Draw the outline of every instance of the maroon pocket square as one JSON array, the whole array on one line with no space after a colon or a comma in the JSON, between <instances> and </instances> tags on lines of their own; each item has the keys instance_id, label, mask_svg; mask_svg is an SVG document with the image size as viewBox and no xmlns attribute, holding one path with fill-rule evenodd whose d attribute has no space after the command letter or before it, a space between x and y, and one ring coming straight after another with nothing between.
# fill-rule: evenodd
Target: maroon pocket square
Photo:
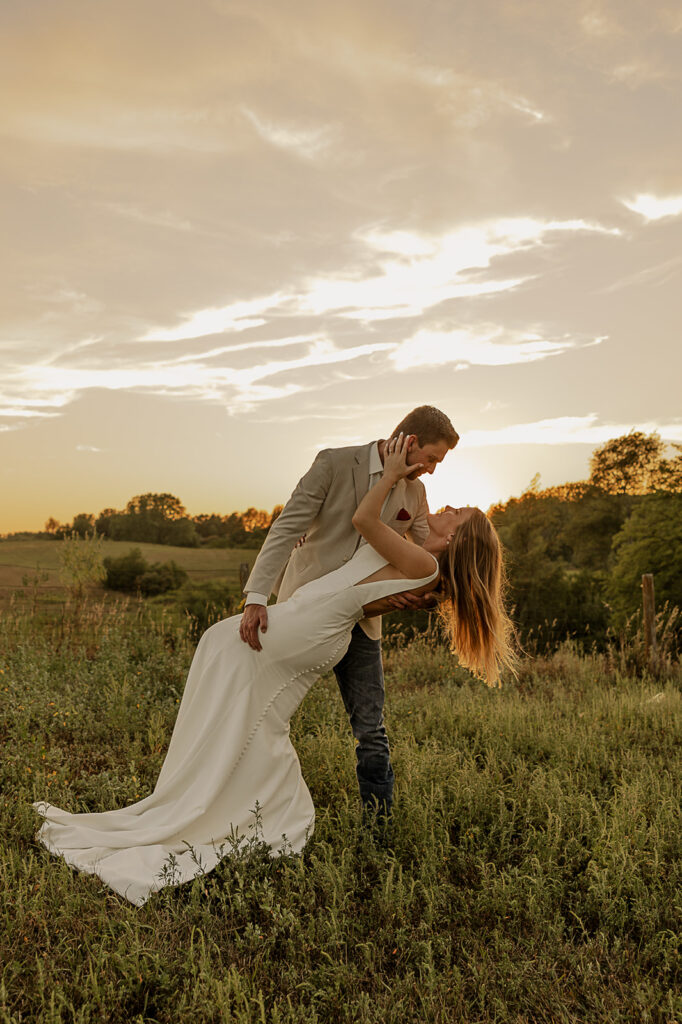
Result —
<instances>
[{"instance_id":1,"label":"maroon pocket square","mask_svg":"<svg viewBox=\"0 0 682 1024\"><path fill-rule=\"evenodd\" d=\"M397 514L396 518L400 521L408 521L412 518L409 512L405 508L401 508Z\"/></svg>"}]
</instances>

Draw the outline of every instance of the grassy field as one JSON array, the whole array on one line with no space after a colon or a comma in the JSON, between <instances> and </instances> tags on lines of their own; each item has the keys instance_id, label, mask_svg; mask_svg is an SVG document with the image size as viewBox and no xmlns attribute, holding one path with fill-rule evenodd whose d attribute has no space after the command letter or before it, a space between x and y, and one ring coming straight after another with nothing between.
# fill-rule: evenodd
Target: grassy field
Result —
<instances>
[{"instance_id":1,"label":"grassy field","mask_svg":"<svg viewBox=\"0 0 682 1024\"><path fill-rule=\"evenodd\" d=\"M183 629L137 603L132 610L94 603L72 620L40 621L16 607L0 617L0 692L2 696L1 835L2 910L0 1024L95 1022L373 1022L610 1022L682 1022L680 935L682 924L681 796L682 676L678 666L664 679L636 676L613 656L578 657L568 646L549 660L524 663L519 681L494 692L474 682L428 637L386 652L387 714L397 779L396 816L390 849L374 842L360 827L350 732L332 675L324 678L309 695L292 724L292 734L318 813L315 833L301 857L272 861L258 848L185 887L160 893L138 910L87 876L75 873L36 844L33 800L44 799L69 809L103 810L129 802L150 791L162 762L193 650Z\"/></svg>"},{"instance_id":2,"label":"grassy field","mask_svg":"<svg viewBox=\"0 0 682 1024\"><path fill-rule=\"evenodd\" d=\"M216 578L225 578L238 585L240 563L246 563L251 567L257 555L257 550L208 548L192 548L123 541L107 541L102 542L103 556L119 557L135 546L140 549L144 558L150 563L174 560L179 566L187 571L192 581L199 582ZM59 553L62 542L50 540L0 540L0 598L6 601L10 594L21 588L24 577L35 581L36 588L42 597L59 596L65 590L59 579ZM47 580L34 579L41 571L47 574Z\"/></svg>"}]
</instances>

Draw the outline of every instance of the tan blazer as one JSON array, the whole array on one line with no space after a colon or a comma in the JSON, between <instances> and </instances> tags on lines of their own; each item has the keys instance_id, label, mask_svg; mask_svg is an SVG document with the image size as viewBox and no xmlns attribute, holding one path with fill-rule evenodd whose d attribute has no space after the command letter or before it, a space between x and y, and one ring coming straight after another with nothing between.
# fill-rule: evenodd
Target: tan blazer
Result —
<instances>
[{"instance_id":1,"label":"tan blazer","mask_svg":"<svg viewBox=\"0 0 682 1024\"><path fill-rule=\"evenodd\" d=\"M362 540L352 524L352 516L369 487L369 461L372 442L366 445L324 450L319 453L307 473L302 477L280 515L271 528L246 583L245 591L268 595L276 593L280 602L286 600L302 585L338 568L352 557ZM413 541L422 545L429 533L426 517L428 508L424 487L420 480L409 481L403 479L395 485L386 502L381 519L402 536L410 529ZM377 640L381 634L381 617L361 620L361 625L368 636ZM307 539L300 548L293 550L295 543L304 533ZM402 508L410 513L410 519L397 519Z\"/></svg>"}]
</instances>

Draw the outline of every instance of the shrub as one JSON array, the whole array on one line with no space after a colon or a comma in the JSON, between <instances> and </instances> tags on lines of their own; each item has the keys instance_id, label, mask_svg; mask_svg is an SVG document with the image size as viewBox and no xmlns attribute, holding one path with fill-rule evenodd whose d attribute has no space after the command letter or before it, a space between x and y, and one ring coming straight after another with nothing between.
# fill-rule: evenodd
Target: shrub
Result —
<instances>
[{"instance_id":1,"label":"shrub","mask_svg":"<svg viewBox=\"0 0 682 1024\"><path fill-rule=\"evenodd\" d=\"M154 563L138 578L137 583L139 589L142 594L149 596L167 592L176 589L186 582L188 578L188 573L172 560L164 563Z\"/></svg>"},{"instance_id":2,"label":"shrub","mask_svg":"<svg viewBox=\"0 0 682 1024\"><path fill-rule=\"evenodd\" d=\"M206 629L214 623L235 613L238 600L227 580L215 580L199 584L187 584L183 587L178 596L178 604L182 611L189 616L191 621L190 632L193 639L197 640Z\"/></svg>"},{"instance_id":3,"label":"shrub","mask_svg":"<svg viewBox=\"0 0 682 1024\"><path fill-rule=\"evenodd\" d=\"M137 579L149 569L149 564L144 558L139 548L131 548L126 555L116 558L110 556L104 559L103 563L107 573L104 585L110 589L125 591L137 591Z\"/></svg>"},{"instance_id":4,"label":"shrub","mask_svg":"<svg viewBox=\"0 0 682 1024\"><path fill-rule=\"evenodd\" d=\"M107 574L105 584L110 589L133 593L138 592L146 596L163 593L180 587L188 578L188 574L173 561L162 563L148 563L138 548L131 548L127 554L118 558L108 557L103 562Z\"/></svg>"}]
</instances>

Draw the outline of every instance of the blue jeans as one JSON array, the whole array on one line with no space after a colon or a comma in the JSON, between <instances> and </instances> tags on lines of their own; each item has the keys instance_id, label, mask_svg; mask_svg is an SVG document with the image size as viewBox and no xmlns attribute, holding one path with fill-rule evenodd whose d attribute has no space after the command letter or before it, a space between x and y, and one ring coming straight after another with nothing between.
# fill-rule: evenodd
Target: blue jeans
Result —
<instances>
[{"instance_id":1,"label":"blue jeans","mask_svg":"<svg viewBox=\"0 0 682 1024\"><path fill-rule=\"evenodd\" d=\"M390 759L389 745L383 718L384 698L384 680L381 653L381 641L369 639L357 623L353 630L350 645L344 658L333 668L356 741L356 771L363 804L370 810L378 804L379 813L389 815L392 806L394 777Z\"/></svg>"}]
</instances>

